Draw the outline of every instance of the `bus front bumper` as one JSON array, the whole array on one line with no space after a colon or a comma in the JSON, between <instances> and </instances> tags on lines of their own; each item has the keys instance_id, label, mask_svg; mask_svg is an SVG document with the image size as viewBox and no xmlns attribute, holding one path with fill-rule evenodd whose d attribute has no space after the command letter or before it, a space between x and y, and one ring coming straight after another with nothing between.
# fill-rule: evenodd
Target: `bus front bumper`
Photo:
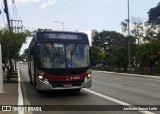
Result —
<instances>
[{"instance_id":1,"label":"bus front bumper","mask_svg":"<svg viewBox=\"0 0 160 114\"><path fill-rule=\"evenodd\" d=\"M51 83L47 83L43 81L38 78L37 79L37 84L36 89L39 90L70 90L74 89L72 90L77 89L86 88L90 88L92 84L92 77L91 77L85 81L80 85L82 86L78 86L64 87L53 87L53 84L55 83L49 84Z\"/></svg>"}]
</instances>

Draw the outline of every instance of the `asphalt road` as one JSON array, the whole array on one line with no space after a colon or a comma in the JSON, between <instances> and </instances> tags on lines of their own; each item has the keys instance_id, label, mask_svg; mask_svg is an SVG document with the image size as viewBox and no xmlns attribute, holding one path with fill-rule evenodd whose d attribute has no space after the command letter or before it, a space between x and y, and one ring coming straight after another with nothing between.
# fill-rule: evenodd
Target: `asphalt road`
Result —
<instances>
[{"instance_id":1,"label":"asphalt road","mask_svg":"<svg viewBox=\"0 0 160 114\"><path fill-rule=\"evenodd\" d=\"M160 78L136 76L120 74L111 73L103 72L92 71L93 80L92 87L89 89L83 89L79 92L64 91L56 92L52 92L38 93L32 85L30 85L29 80L27 65L20 65L19 68L20 69L21 81L22 91L23 95L24 105L78 105L96 105L94 106L104 105L108 106L113 105L113 106L126 104L133 105L160 105ZM151 114L158 113L160 112L154 111L147 111L149 112L141 111L98 111L98 108L97 111L55 111L54 110L54 114L109 114L133 114L146 113ZM40 114L47 113L52 114L53 112L49 111L47 112L29 112L35 114ZM72 108L78 108L76 107L72 106L74 107Z\"/></svg>"}]
</instances>

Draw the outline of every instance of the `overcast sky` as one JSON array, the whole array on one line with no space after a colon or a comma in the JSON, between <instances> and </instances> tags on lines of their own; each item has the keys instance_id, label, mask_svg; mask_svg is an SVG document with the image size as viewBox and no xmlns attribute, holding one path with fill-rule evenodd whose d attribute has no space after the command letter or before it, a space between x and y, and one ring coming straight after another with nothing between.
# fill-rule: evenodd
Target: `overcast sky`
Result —
<instances>
[{"instance_id":1,"label":"overcast sky","mask_svg":"<svg viewBox=\"0 0 160 114\"><path fill-rule=\"evenodd\" d=\"M99 31L106 30L114 30L120 32L121 28L120 24L123 20L127 18L127 0L15 0L15 2L19 16L19 17L23 22L23 24L26 29L30 29L45 28L56 30L61 30L63 29L62 24L53 22L56 21L63 22L64 24L64 29L68 31L86 31L90 30L95 29ZM130 18L135 17L141 18L144 22L148 20L148 16L147 12L148 12L150 8L152 8L156 6L160 0L130 0ZM0 5L2 12L1 16L0 17L0 25L2 26L7 23L5 15L2 9L2 5L1 5ZM9 9L10 17L12 20L15 15L13 12L13 7L11 3L9 3L13 0L8 0L9 4ZM0 0L1 4L3 0Z\"/></svg>"},{"instance_id":2,"label":"overcast sky","mask_svg":"<svg viewBox=\"0 0 160 114\"><path fill-rule=\"evenodd\" d=\"M43 28L49 28L57 30L62 30L62 25L54 22L55 21L59 21L64 23L64 28L65 30L74 31L76 30L81 31L85 31L93 29L95 29L99 31L106 30L113 30L120 31L121 29L120 22L127 18L127 0L15 0L15 1L20 19L22 19L23 23L24 26L29 29L34 28L32 29ZM148 12L150 8L155 7L160 0L130 0L130 17L139 17L143 20L145 21L149 18L147 13ZM0 17L0 22L2 26L6 22L6 18L4 14ZM13 11L12 5L9 5L10 17L13 18ZM13 0L9 0L7 1L11 1Z\"/></svg>"}]
</instances>

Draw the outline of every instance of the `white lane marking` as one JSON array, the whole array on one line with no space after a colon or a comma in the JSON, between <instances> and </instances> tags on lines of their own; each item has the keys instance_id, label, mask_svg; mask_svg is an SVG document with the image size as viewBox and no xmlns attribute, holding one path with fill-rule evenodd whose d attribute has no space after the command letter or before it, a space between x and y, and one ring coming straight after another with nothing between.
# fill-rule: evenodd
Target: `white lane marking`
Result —
<instances>
[{"instance_id":1,"label":"white lane marking","mask_svg":"<svg viewBox=\"0 0 160 114\"><path fill-rule=\"evenodd\" d=\"M146 75L132 74L124 73L120 73L112 72L102 71L92 70L98 72L108 73L109 75L109 73L112 74L118 74L129 75L133 76L140 77L152 78L156 78L160 79L160 76L156 76Z\"/></svg>"},{"instance_id":2,"label":"white lane marking","mask_svg":"<svg viewBox=\"0 0 160 114\"><path fill-rule=\"evenodd\" d=\"M120 84L114 83L110 83L117 86L123 86Z\"/></svg>"},{"instance_id":3,"label":"white lane marking","mask_svg":"<svg viewBox=\"0 0 160 114\"><path fill-rule=\"evenodd\" d=\"M132 105L124 102L116 99L102 94L88 89L84 88L83 90L87 91L88 92L103 98L111 101L117 103L121 105L132 106ZM145 114L157 114L149 111L148 111L138 111Z\"/></svg>"},{"instance_id":4,"label":"white lane marking","mask_svg":"<svg viewBox=\"0 0 160 114\"><path fill-rule=\"evenodd\" d=\"M21 88L21 86L20 81L21 83L19 70L18 68L18 105L21 105L22 107L23 103L23 98ZM18 110L18 114L24 114L24 111L22 111Z\"/></svg>"}]
</instances>

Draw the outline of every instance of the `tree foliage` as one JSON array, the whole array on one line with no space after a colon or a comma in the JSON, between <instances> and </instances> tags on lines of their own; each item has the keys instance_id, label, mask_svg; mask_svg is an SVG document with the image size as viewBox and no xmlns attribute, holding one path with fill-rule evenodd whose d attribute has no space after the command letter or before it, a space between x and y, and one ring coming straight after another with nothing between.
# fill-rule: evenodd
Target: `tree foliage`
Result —
<instances>
[{"instance_id":1,"label":"tree foliage","mask_svg":"<svg viewBox=\"0 0 160 114\"><path fill-rule=\"evenodd\" d=\"M128 53L127 49L123 47L124 48L118 47L120 48L116 48L113 52L111 56L110 54L111 57L109 58L113 58L113 65L120 68L125 67L127 66L128 62L128 56L125 56L129 54Z\"/></svg>"},{"instance_id":2,"label":"tree foliage","mask_svg":"<svg viewBox=\"0 0 160 114\"><path fill-rule=\"evenodd\" d=\"M149 16L148 23L153 23L160 24L160 1L156 7L150 9L148 13L148 18Z\"/></svg>"},{"instance_id":3,"label":"tree foliage","mask_svg":"<svg viewBox=\"0 0 160 114\"><path fill-rule=\"evenodd\" d=\"M92 53L93 55L91 59L97 63L102 63L106 66L114 66L120 69L122 68L124 69L127 65L128 67L128 43L129 45L128 39L130 42L131 63L133 66L133 64L141 69L148 67L150 68L151 72L152 74L153 72L155 67L160 67L160 1L157 6L153 8L150 9L148 13L149 18L147 22L143 22L140 18L132 18L131 21L132 22L130 26L130 36L127 35L128 31L128 21L126 18L123 22L122 20L121 25L123 34L115 32L116 31L107 31L97 32L94 37L93 40L93 44L91 48Z\"/></svg>"},{"instance_id":4,"label":"tree foliage","mask_svg":"<svg viewBox=\"0 0 160 114\"><path fill-rule=\"evenodd\" d=\"M97 62L95 63L101 63L106 66L115 66L120 68L127 65L127 59L128 61L126 54L127 56L127 50L128 44L127 46L128 41L128 37L124 37L122 34L114 31L104 31L100 32L97 32L94 38L93 39L93 46L91 48L92 55L95 55L90 58L95 61ZM131 45L134 42L132 37L129 37L131 40Z\"/></svg>"},{"instance_id":5,"label":"tree foliage","mask_svg":"<svg viewBox=\"0 0 160 114\"><path fill-rule=\"evenodd\" d=\"M158 61L158 53L160 50L160 45L158 45L154 42L150 43L148 43L142 44L140 45L137 52L139 57L138 59L138 63L139 62L141 66L145 67L146 66L150 66L151 65L150 61L150 57L154 56L154 58L155 56Z\"/></svg>"},{"instance_id":6,"label":"tree foliage","mask_svg":"<svg viewBox=\"0 0 160 114\"><path fill-rule=\"evenodd\" d=\"M11 72L13 69L13 61L14 61L18 60L19 54L20 49L23 43L25 43L26 38L26 34L24 33L10 33L10 31L6 28L2 28L0 31L0 40L2 48L2 60L6 67L8 71L8 79L9 81L11 76Z\"/></svg>"},{"instance_id":7,"label":"tree foliage","mask_svg":"<svg viewBox=\"0 0 160 114\"><path fill-rule=\"evenodd\" d=\"M143 42L144 34L144 25L141 19L139 18L132 18L132 22L131 35L135 36L138 42L138 45ZM142 40L142 42L139 41Z\"/></svg>"},{"instance_id":8,"label":"tree foliage","mask_svg":"<svg viewBox=\"0 0 160 114\"><path fill-rule=\"evenodd\" d=\"M125 37L121 34L114 31L104 31L100 32L98 34L98 31L93 39L94 43L93 41L93 45L95 45L99 47L106 52L112 52L110 51L114 50L114 48L121 47L123 47L127 45L127 43L126 45L127 41Z\"/></svg>"},{"instance_id":9,"label":"tree foliage","mask_svg":"<svg viewBox=\"0 0 160 114\"><path fill-rule=\"evenodd\" d=\"M128 26L128 19L125 19L125 20L121 22L122 32L126 34L127 34Z\"/></svg>"},{"instance_id":10,"label":"tree foliage","mask_svg":"<svg viewBox=\"0 0 160 114\"><path fill-rule=\"evenodd\" d=\"M90 55L91 59L91 63L94 67L97 63L102 63L106 53L99 47L94 45L90 48L90 53L91 57Z\"/></svg>"}]
</instances>

